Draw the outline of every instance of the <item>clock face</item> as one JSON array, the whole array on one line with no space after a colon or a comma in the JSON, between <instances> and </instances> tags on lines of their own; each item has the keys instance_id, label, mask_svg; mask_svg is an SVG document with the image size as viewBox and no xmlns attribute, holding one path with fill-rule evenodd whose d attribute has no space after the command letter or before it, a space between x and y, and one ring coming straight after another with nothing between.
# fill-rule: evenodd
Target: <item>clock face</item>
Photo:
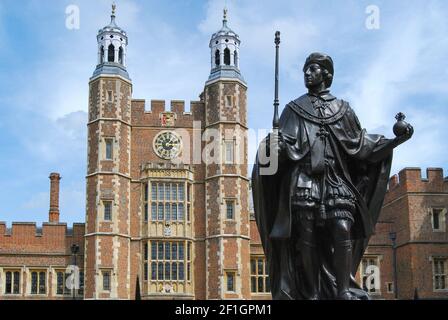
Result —
<instances>
[{"instance_id":1,"label":"clock face","mask_svg":"<svg viewBox=\"0 0 448 320\"><path fill-rule=\"evenodd\" d=\"M169 160L176 158L180 154L182 147L182 142L179 136L175 132L171 131L163 131L158 134L155 138L153 142L153 146L154 150L158 156L164 159Z\"/></svg>"}]
</instances>

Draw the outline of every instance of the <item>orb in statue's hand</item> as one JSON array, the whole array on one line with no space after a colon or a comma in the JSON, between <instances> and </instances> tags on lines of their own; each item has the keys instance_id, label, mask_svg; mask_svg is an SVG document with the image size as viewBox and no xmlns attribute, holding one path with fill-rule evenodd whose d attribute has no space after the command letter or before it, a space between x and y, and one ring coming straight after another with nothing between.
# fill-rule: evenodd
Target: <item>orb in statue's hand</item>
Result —
<instances>
[{"instance_id":1,"label":"orb in statue's hand","mask_svg":"<svg viewBox=\"0 0 448 320\"><path fill-rule=\"evenodd\" d=\"M397 136L398 137L403 135L406 134L408 125L408 123L403 120L407 117L402 113L400 111L395 117L397 121L393 127L393 131L396 137Z\"/></svg>"}]
</instances>

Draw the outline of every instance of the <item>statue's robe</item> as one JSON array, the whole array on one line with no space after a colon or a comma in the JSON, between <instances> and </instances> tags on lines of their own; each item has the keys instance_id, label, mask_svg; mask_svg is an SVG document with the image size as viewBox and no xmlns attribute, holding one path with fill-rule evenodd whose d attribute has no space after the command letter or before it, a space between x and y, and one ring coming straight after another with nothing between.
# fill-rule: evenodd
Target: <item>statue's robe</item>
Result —
<instances>
[{"instance_id":1,"label":"statue's robe","mask_svg":"<svg viewBox=\"0 0 448 320\"><path fill-rule=\"evenodd\" d=\"M320 97L328 103L331 116L320 117L311 102L309 93L287 104L280 118L279 130L285 141L285 151L279 155L279 169L274 175L261 175L260 170L264 165L260 163L259 155L269 153L269 135L260 145L252 174L252 187L255 215L269 269L272 295L274 299L307 299L305 288L301 287L301 267L298 263L297 235L292 221L291 198L296 187L301 163L305 159L313 161L313 142L322 124L329 133L327 140L331 147L339 170L350 188L356 196L356 211L352 228L353 250L351 292L362 299L368 299L367 295L353 279L379 216L386 190L391 166L394 141L377 134L368 134L361 127L356 115L347 102L337 99L328 92ZM328 234L324 232L317 232L320 267L320 299L333 299L337 297L337 291L334 268L332 264L331 241Z\"/></svg>"}]
</instances>

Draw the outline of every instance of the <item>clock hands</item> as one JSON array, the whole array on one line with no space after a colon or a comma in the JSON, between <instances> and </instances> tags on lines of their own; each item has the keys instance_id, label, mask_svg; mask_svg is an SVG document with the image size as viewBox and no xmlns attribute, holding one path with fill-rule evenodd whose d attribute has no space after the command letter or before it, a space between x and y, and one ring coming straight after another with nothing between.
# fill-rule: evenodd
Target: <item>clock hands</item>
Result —
<instances>
[{"instance_id":1,"label":"clock hands","mask_svg":"<svg viewBox=\"0 0 448 320\"><path fill-rule=\"evenodd\" d=\"M167 159L172 159L177 156L180 151L181 147L181 141L174 133L170 133L164 132L157 137L154 145L157 154L161 157Z\"/></svg>"}]
</instances>

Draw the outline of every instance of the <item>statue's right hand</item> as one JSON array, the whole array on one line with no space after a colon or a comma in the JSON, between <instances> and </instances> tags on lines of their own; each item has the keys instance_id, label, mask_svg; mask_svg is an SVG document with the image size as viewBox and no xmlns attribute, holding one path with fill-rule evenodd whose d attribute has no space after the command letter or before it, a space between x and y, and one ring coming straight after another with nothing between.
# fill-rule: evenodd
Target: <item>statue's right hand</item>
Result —
<instances>
[{"instance_id":1,"label":"statue's right hand","mask_svg":"<svg viewBox=\"0 0 448 320\"><path fill-rule=\"evenodd\" d=\"M268 141L270 148L270 150L278 154L280 154L285 148L285 142L281 133L279 132L277 133L270 133L269 136Z\"/></svg>"},{"instance_id":2,"label":"statue's right hand","mask_svg":"<svg viewBox=\"0 0 448 320\"><path fill-rule=\"evenodd\" d=\"M405 142L410 139L413 135L414 133L414 129L412 125L408 124L407 123L405 133L401 135L396 137L394 140L395 141L395 145L397 146Z\"/></svg>"}]
</instances>

